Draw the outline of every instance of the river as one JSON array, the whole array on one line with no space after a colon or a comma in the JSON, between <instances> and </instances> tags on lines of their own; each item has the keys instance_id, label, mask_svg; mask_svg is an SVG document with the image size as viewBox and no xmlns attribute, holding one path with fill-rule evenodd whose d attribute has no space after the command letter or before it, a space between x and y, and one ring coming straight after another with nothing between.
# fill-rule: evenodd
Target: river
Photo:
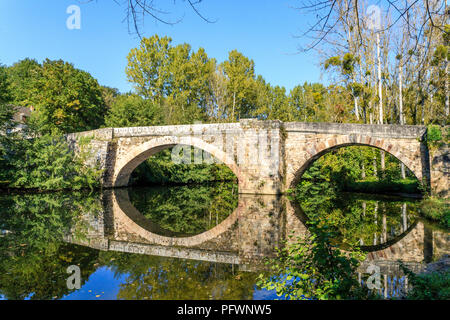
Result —
<instances>
[{"instance_id":1,"label":"river","mask_svg":"<svg viewBox=\"0 0 450 320\"><path fill-rule=\"evenodd\" d=\"M422 271L425 262L450 252L448 233L420 218L418 209L419 199L344 193L332 198L296 198L284 196L238 194L237 185L232 183L165 187L146 187L124 188L91 193L87 192L28 194L0 194L0 299L277 299L275 292L258 288L256 284L258 275L265 269L265 261L275 256L276 250L308 232L306 221L324 212L338 222L338 234L334 242L345 250L346 244L357 242L366 253L367 258L356 271L363 286L373 274L374 266L379 272L380 286L374 289L387 298L399 296L401 290L407 290L408 284L396 261L401 260L413 271ZM78 266L80 271L80 288L69 288L70 266Z\"/></svg>"}]
</instances>

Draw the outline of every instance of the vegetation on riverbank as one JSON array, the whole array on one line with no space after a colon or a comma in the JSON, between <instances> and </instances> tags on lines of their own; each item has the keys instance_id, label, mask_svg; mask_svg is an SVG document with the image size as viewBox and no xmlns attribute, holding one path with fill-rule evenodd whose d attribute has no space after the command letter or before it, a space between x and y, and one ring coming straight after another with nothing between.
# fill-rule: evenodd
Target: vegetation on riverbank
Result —
<instances>
[{"instance_id":1,"label":"vegetation on riverbank","mask_svg":"<svg viewBox=\"0 0 450 320\"><path fill-rule=\"evenodd\" d=\"M440 225L448 230L450 229L450 199L444 199L433 197L429 197L421 201L420 205L419 210L422 216L426 218L436 222Z\"/></svg>"},{"instance_id":2,"label":"vegetation on riverbank","mask_svg":"<svg viewBox=\"0 0 450 320\"><path fill-rule=\"evenodd\" d=\"M88 141L79 141L80 152L76 154L69 146L63 135L41 134L29 128L23 131L16 133L12 133L2 138L4 148L0 152L0 160L2 164L0 168L0 188L21 189L27 189L40 191L47 190L51 190L55 191L67 189L76 190L87 188L92 190L96 188L100 187L100 181L101 171L94 166L90 166L86 164L86 160L91 152L88 147Z\"/></svg>"},{"instance_id":3,"label":"vegetation on riverbank","mask_svg":"<svg viewBox=\"0 0 450 320\"><path fill-rule=\"evenodd\" d=\"M408 291L404 297L404 299L411 300L450 300L450 269L440 271L426 272L418 274L412 272L401 263L401 268L406 275L411 286L411 290Z\"/></svg>"}]
</instances>

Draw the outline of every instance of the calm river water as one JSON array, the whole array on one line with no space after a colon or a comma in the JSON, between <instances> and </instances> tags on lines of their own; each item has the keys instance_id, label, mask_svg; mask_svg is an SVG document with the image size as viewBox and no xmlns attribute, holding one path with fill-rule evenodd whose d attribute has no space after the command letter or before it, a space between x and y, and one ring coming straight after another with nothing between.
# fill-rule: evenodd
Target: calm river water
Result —
<instances>
[{"instance_id":1,"label":"calm river water","mask_svg":"<svg viewBox=\"0 0 450 320\"><path fill-rule=\"evenodd\" d=\"M341 194L332 199L292 199L274 196L239 195L235 183L221 184L168 187L130 188L111 190L90 194L86 192L0 195L0 299L277 299L275 292L259 289L256 285L256 278L264 268L265 259L273 257L277 248L292 240L289 234L300 235L308 233L305 221L323 211L339 221L339 235L335 242L345 248L345 243L358 242L367 253L367 258L357 272L363 286L371 274L369 266L374 265L381 271L379 292L387 297L397 296L408 284L398 266L397 260L402 260L412 269L418 271L423 268L423 263L449 252L449 234L419 219L418 200L355 194ZM67 287L67 279L73 274L66 272L69 266L78 266L81 273L80 289Z\"/></svg>"}]
</instances>

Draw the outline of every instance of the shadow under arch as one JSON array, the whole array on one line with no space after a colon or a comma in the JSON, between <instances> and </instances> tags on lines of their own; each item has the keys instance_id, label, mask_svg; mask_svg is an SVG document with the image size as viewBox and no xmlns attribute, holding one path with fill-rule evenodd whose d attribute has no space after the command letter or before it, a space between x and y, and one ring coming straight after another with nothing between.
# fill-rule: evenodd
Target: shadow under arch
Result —
<instances>
[{"instance_id":1,"label":"shadow under arch","mask_svg":"<svg viewBox=\"0 0 450 320\"><path fill-rule=\"evenodd\" d=\"M235 174L239 184L241 183L241 173L239 168L234 159L215 146L195 137L188 137L167 136L156 138L142 143L129 149L127 153L118 157L116 161L116 165L113 181L113 187L120 187L127 186L131 175L135 168L151 156L163 150L179 145L191 146L205 151L225 165Z\"/></svg>"},{"instance_id":2,"label":"shadow under arch","mask_svg":"<svg viewBox=\"0 0 450 320\"><path fill-rule=\"evenodd\" d=\"M226 219L216 226L209 230L194 236L179 237L181 234L164 229L147 219L134 207L129 198L127 189L116 188L113 192L113 211L115 223L120 226L121 230L140 237L149 242L155 244L167 246L181 246L190 247L199 245L218 236L231 228L235 223L240 215L242 204L238 203L238 205L233 212Z\"/></svg>"},{"instance_id":3,"label":"shadow under arch","mask_svg":"<svg viewBox=\"0 0 450 320\"><path fill-rule=\"evenodd\" d=\"M396 147L392 144L386 143L374 143L376 144L368 143L352 142L337 144L327 141L327 144L331 147L324 148L317 152L312 155L309 159L304 162L302 166L295 171L294 177L289 185L289 189L294 189L301 179L306 170L317 160L321 157L328 153L333 151L339 149L352 146L357 146L370 147L384 151L388 153L395 158L401 163L403 163L408 170L412 172L418 181L421 182L423 177L422 171L418 171L413 162L409 160L405 154L408 153L402 148ZM313 150L317 150L318 148L313 147ZM334 141L334 138L329 140ZM420 159L417 161L421 161Z\"/></svg>"}]
</instances>

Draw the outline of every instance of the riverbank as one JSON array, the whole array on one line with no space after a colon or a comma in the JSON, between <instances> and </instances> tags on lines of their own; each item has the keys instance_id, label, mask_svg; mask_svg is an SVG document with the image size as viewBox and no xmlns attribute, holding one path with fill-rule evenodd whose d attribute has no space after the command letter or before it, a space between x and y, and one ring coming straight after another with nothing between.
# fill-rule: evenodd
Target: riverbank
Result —
<instances>
[{"instance_id":1,"label":"riverbank","mask_svg":"<svg viewBox=\"0 0 450 320\"><path fill-rule=\"evenodd\" d=\"M430 221L437 222L441 226L447 229L450 229L450 199L445 199L433 197L428 197L421 202L419 209L421 215L427 219L432 220Z\"/></svg>"}]
</instances>

